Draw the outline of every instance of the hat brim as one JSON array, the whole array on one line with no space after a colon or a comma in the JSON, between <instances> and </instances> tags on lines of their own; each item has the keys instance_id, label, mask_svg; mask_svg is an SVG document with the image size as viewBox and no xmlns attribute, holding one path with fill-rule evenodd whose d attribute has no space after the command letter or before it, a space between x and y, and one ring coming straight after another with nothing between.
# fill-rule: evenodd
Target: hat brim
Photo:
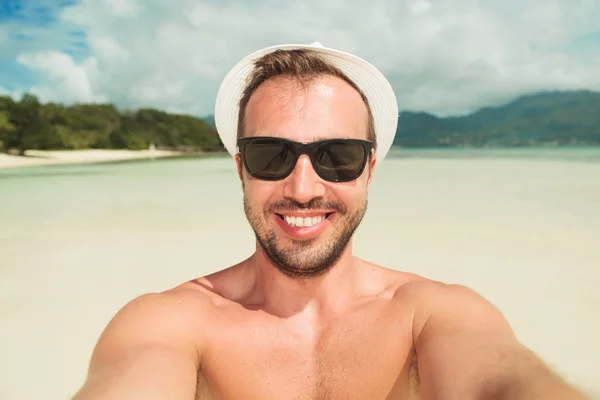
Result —
<instances>
[{"instance_id":1,"label":"hat brim","mask_svg":"<svg viewBox=\"0 0 600 400\"><path fill-rule=\"evenodd\" d=\"M389 82L379 70L363 59L351 54L318 45L307 45L287 44L268 47L257 51L247 56L235 65L229 72L224 79L217 94L215 108L215 122L217 131L227 151L234 157L237 152L237 134L239 107L239 103L247 84L247 80L254 67L254 62L259 58L275 50L310 49L319 53L325 60L341 70L361 89L366 97L372 112L377 140L377 149L376 153L378 162L382 162L391 147L395 135L398 121L398 107L394 92Z\"/></svg>"}]
</instances>

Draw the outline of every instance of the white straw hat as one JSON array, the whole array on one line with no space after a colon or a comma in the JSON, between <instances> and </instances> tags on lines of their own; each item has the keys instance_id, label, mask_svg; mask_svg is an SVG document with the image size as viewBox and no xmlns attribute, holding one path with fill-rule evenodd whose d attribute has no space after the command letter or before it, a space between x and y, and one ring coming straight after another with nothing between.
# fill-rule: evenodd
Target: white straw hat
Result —
<instances>
[{"instance_id":1,"label":"white straw hat","mask_svg":"<svg viewBox=\"0 0 600 400\"><path fill-rule=\"evenodd\" d=\"M237 130L240 99L247 84L248 77L253 70L255 61L266 54L277 50L310 49L316 51L328 62L340 69L360 88L367 98L373 116L378 148L376 152L378 163L382 162L391 147L395 135L398 119L398 107L394 92L389 82L379 70L366 61L354 55L322 46L319 42L308 45L301 45L291 44L272 46L257 51L247 56L235 65L224 78L217 95L215 109L215 120L216 128L225 147L233 157L237 151Z\"/></svg>"}]
</instances>

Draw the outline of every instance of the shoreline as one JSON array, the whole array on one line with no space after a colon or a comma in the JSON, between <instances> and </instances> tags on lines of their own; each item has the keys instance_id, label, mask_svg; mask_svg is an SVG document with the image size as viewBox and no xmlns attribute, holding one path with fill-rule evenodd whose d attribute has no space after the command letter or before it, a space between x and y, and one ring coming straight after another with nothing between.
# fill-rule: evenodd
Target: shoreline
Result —
<instances>
[{"instance_id":1,"label":"shoreline","mask_svg":"<svg viewBox=\"0 0 600 400\"><path fill-rule=\"evenodd\" d=\"M88 149L84 150L58 150L54 151L46 150L27 150L23 156L0 153L0 170L25 167L61 165L97 164L131 161L137 161L170 158L180 158L202 156L213 154L219 154L219 152L192 152L160 150L138 150L106 149Z\"/></svg>"},{"instance_id":2,"label":"shoreline","mask_svg":"<svg viewBox=\"0 0 600 400\"><path fill-rule=\"evenodd\" d=\"M230 154L226 151L195 151L159 150L155 149L141 150L113 149L83 149L81 150L27 150L24 156L14 155L0 152L0 170L27 167L59 165L100 164L173 158L187 158L216 156ZM532 147L506 148L405 148L398 146L392 146L390 153L391 158L408 159L422 158L433 159L455 159L491 157L510 159L526 158L531 159L568 160L595 162L600 162L600 146L594 147L556 147L538 148ZM579 152L583 151L587 154L570 155L569 150Z\"/></svg>"}]
</instances>

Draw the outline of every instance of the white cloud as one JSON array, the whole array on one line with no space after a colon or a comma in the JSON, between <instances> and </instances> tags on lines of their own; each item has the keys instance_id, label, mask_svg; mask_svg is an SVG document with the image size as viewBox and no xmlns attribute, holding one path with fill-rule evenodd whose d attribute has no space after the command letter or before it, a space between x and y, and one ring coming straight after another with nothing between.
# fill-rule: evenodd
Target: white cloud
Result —
<instances>
[{"instance_id":1,"label":"white cloud","mask_svg":"<svg viewBox=\"0 0 600 400\"><path fill-rule=\"evenodd\" d=\"M186 85L184 81L176 81L163 75L158 75L145 80L138 85L131 87L131 94L136 101L142 104L161 102L168 104L171 102L176 102L179 97L183 94Z\"/></svg>"},{"instance_id":2,"label":"white cloud","mask_svg":"<svg viewBox=\"0 0 600 400\"><path fill-rule=\"evenodd\" d=\"M92 102L105 101L106 99L96 91L95 85L98 75L97 63L95 58L91 57L80 64L75 63L73 59L70 55L64 53L53 51L30 54L24 54L18 57L17 61L25 66L43 73L47 76L48 80L46 85L33 87L28 91L38 96L43 101L59 100L67 102Z\"/></svg>"},{"instance_id":3,"label":"white cloud","mask_svg":"<svg viewBox=\"0 0 600 400\"><path fill-rule=\"evenodd\" d=\"M211 113L220 80L241 57L264 46L286 42L309 43L315 41L358 54L379 67L389 78L396 92L400 108L425 110L443 114L468 112L481 106L501 103L525 92L558 88L588 88L600 90L600 60L596 57L575 57L569 49L576 40L597 30L600 17L600 5L594 0L560 0L545 3L534 0L479 0L416 1L371 0L368 7L352 7L344 0L288 2L269 0L251 2L175 0L168 2L156 0L83 0L80 4L65 10L62 17L65 24L78 24L86 32L92 56L83 64L76 64L65 55L37 55L35 61L26 64L46 72L50 79L43 90L46 96L60 101L106 98L122 107L133 108L148 106L178 110L203 115ZM33 60L32 54L21 60Z\"/></svg>"},{"instance_id":4,"label":"white cloud","mask_svg":"<svg viewBox=\"0 0 600 400\"><path fill-rule=\"evenodd\" d=\"M429 1L423 0L416 0L411 6L411 12L416 15L424 14L425 13L431 9L432 5Z\"/></svg>"},{"instance_id":5,"label":"white cloud","mask_svg":"<svg viewBox=\"0 0 600 400\"><path fill-rule=\"evenodd\" d=\"M92 48L96 49L97 56L103 59L107 60L111 60L117 62L125 62L129 60L129 52L122 46L118 43L112 39L108 37L92 37L90 40Z\"/></svg>"},{"instance_id":6,"label":"white cloud","mask_svg":"<svg viewBox=\"0 0 600 400\"><path fill-rule=\"evenodd\" d=\"M115 15L123 17L134 17L140 9L138 2L135 0L102 0L106 5L110 7Z\"/></svg>"}]
</instances>

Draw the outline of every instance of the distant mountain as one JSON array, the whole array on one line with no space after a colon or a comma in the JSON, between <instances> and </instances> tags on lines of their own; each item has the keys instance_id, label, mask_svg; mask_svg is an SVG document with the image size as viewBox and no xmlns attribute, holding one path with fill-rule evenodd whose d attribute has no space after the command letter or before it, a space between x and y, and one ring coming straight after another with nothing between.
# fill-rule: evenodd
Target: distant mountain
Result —
<instances>
[{"instance_id":1,"label":"distant mountain","mask_svg":"<svg viewBox=\"0 0 600 400\"><path fill-rule=\"evenodd\" d=\"M600 145L600 92L586 91L549 91L521 97L503 106L483 108L467 116L441 118L425 112L402 111L399 116L394 145L406 147L504 147L529 146ZM214 116L208 116L202 119L215 130Z\"/></svg>"},{"instance_id":2,"label":"distant mountain","mask_svg":"<svg viewBox=\"0 0 600 400\"><path fill-rule=\"evenodd\" d=\"M561 92L555 91L523 96L510 103L500 107L487 107L466 116L441 118L422 112L403 112L399 115L398 124L394 145L406 147L492 147L529 146L600 145L600 93L589 91L575 91Z\"/></svg>"}]
</instances>

